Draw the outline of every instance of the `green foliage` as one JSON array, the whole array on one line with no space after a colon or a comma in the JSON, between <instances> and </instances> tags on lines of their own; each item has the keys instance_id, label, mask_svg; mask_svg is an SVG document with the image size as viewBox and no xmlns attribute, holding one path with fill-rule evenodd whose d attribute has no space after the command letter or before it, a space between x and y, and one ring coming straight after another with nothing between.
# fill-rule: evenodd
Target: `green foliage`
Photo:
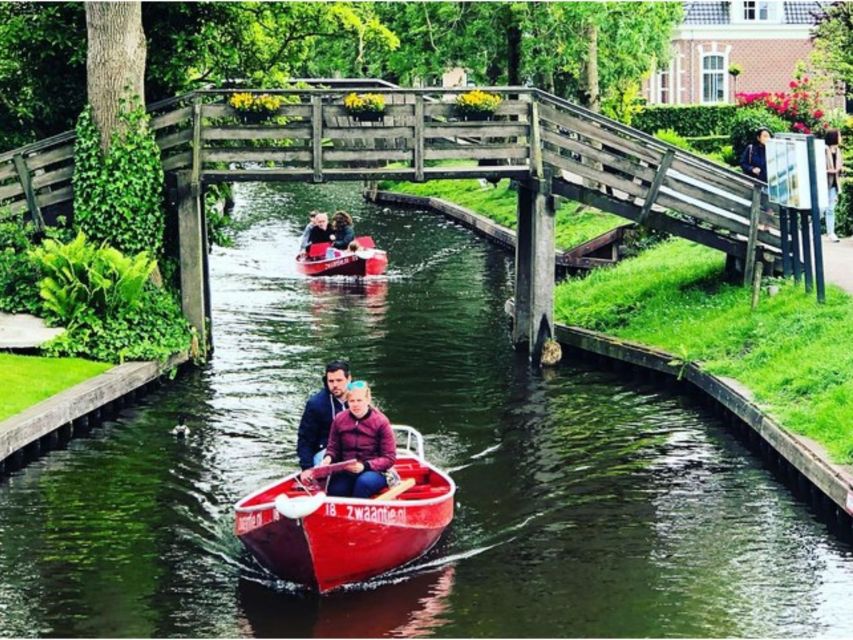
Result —
<instances>
[{"instance_id":1,"label":"green foliage","mask_svg":"<svg viewBox=\"0 0 853 640\"><path fill-rule=\"evenodd\" d=\"M841 185L841 189L835 209L836 219L836 231L837 235L848 236L853 235L853 180L842 180Z\"/></svg>"},{"instance_id":2,"label":"green foliage","mask_svg":"<svg viewBox=\"0 0 853 640\"><path fill-rule=\"evenodd\" d=\"M853 320L853 298L832 286L827 288L827 304L817 305L813 295L790 281L781 282L781 294L762 299L756 311L750 312L750 289L723 283L724 256L718 252L680 239L663 243L635 259L623 262L613 268L597 270L584 279L573 279L557 286L555 312L558 321L604 332L626 340L659 348L676 355L676 366L698 360L708 372L735 378L753 392L759 404L780 420L784 426L812 438L824 445L838 462L849 464L853 459L853 430L846 428L853 420L853 351L838 347L849 343L849 328Z\"/></svg>"},{"instance_id":3,"label":"green foliage","mask_svg":"<svg viewBox=\"0 0 853 640\"><path fill-rule=\"evenodd\" d=\"M689 137L685 138L691 148L695 149L697 152L707 154L722 153L725 147L730 147L729 143L730 139L729 135L710 135L712 136Z\"/></svg>"},{"instance_id":4,"label":"green foliage","mask_svg":"<svg viewBox=\"0 0 853 640\"><path fill-rule=\"evenodd\" d=\"M834 78L844 81L849 89L853 84L853 58L850 53L853 49L853 5L843 2L835 2L825 8L825 16L815 28L815 60L817 64Z\"/></svg>"},{"instance_id":5,"label":"green foliage","mask_svg":"<svg viewBox=\"0 0 853 640\"><path fill-rule=\"evenodd\" d=\"M685 138L671 129L663 129L655 132L654 136L659 139L672 145L685 150L690 151L693 149Z\"/></svg>"},{"instance_id":6,"label":"green foliage","mask_svg":"<svg viewBox=\"0 0 853 640\"><path fill-rule=\"evenodd\" d=\"M233 239L232 232L234 225L233 218L227 214L228 202L232 196L231 183L216 183L206 187L204 192L205 196L204 207L205 205L206 224L208 239L208 246L217 245L227 247L233 246Z\"/></svg>"},{"instance_id":7,"label":"green foliage","mask_svg":"<svg viewBox=\"0 0 853 640\"><path fill-rule=\"evenodd\" d=\"M107 362L123 362L127 360L165 360L173 354L190 348L192 333L181 312L180 305L168 291L156 288L149 283L145 287L136 307L121 307L112 315L106 318L87 315L84 321L44 346L45 353L55 356L83 356Z\"/></svg>"},{"instance_id":8,"label":"green foliage","mask_svg":"<svg viewBox=\"0 0 853 640\"><path fill-rule=\"evenodd\" d=\"M162 193L164 178L159 149L148 126L148 117L142 108L123 105L119 118L119 129L113 133L108 151L105 155L100 147L101 137L93 118L90 105L84 109L78 121L75 148L75 164L73 177L75 225L94 242L106 242L126 253L150 252L155 258L160 256L163 243L164 217Z\"/></svg>"},{"instance_id":9,"label":"green foliage","mask_svg":"<svg viewBox=\"0 0 853 640\"><path fill-rule=\"evenodd\" d=\"M739 158L746 146L755 140L758 129L765 126L772 132L788 131L788 126L787 122L774 113L762 107L738 108L732 123L731 134L732 147Z\"/></svg>"},{"instance_id":10,"label":"green foliage","mask_svg":"<svg viewBox=\"0 0 853 640\"><path fill-rule=\"evenodd\" d=\"M690 105L688 106L645 106L633 119L632 126L648 133L652 133L660 129L672 129L680 135L688 137L698 137L716 135L728 135L731 130L733 120L737 109L736 105Z\"/></svg>"},{"instance_id":11,"label":"green foliage","mask_svg":"<svg viewBox=\"0 0 853 640\"><path fill-rule=\"evenodd\" d=\"M34 226L19 220L0 222L0 312L36 314L40 308L38 289L39 271L28 256L28 250L33 246Z\"/></svg>"},{"instance_id":12,"label":"green foliage","mask_svg":"<svg viewBox=\"0 0 853 640\"><path fill-rule=\"evenodd\" d=\"M157 264L144 251L132 258L109 246L98 246L88 241L81 231L75 239L65 245L50 239L29 253L44 276L39 283L45 318L58 324L64 324L71 328L78 324L84 324L96 317L109 317L124 309L133 310L139 307L144 286Z\"/></svg>"}]
</instances>

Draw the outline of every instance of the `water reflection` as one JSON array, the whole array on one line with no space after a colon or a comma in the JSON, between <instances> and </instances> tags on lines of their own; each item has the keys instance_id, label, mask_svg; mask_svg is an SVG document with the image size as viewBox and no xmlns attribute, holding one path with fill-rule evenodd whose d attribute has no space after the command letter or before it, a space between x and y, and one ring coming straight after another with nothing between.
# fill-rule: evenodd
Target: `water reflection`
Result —
<instances>
[{"instance_id":1,"label":"water reflection","mask_svg":"<svg viewBox=\"0 0 853 640\"><path fill-rule=\"evenodd\" d=\"M258 637L394 637L411 638L428 636L444 623L450 607L449 600L454 585L455 567L451 565L439 570L407 577L395 582L377 582L372 588L353 591L335 592L325 597L309 594L280 593L267 584L241 579L238 585L238 595L244 618L239 622L242 635Z\"/></svg>"},{"instance_id":2,"label":"water reflection","mask_svg":"<svg viewBox=\"0 0 853 640\"><path fill-rule=\"evenodd\" d=\"M372 208L352 185L239 185L235 189L237 217L247 223L232 249L215 248L211 263L215 357L209 365L181 376L102 429L36 462L0 485L0 636L331 636L568 637L853 635L853 555L849 546L834 539L712 415L688 399L662 394L653 386L570 362L547 375L531 374L525 358L512 352L502 305L512 288L512 259L461 229L422 211ZM373 382L379 404L394 421L416 425L425 435L427 454L437 465L451 469L459 488L454 523L430 555L404 570L324 599L284 591L245 553L233 532L233 504L242 496L294 469L297 426L305 399L318 388L325 360L348 356L358 376ZM350 209L360 228L390 252L391 268L386 278L342 281L303 278L293 270L293 257L307 210ZM170 433L178 414L190 415L191 438L179 444Z\"/></svg>"}]
</instances>

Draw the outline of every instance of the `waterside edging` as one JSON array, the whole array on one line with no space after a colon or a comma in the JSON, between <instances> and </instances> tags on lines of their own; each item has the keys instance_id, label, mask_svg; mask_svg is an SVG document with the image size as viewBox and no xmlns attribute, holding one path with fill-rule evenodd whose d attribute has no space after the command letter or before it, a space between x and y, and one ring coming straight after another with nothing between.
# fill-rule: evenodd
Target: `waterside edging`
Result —
<instances>
[{"instance_id":1,"label":"waterside edging","mask_svg":"<svg viewBox=\"0 0 853 640\"><path fill-rule=\"evenodd\" d=\"M154 361L130 362L119 365L99 375L82 382L29 407L20 413L0 422L0 472L24 465L24 451L37 455L56 447L60 441L69 439L77 429L87 430L102 420L105 408L117 409L127 404L126 399L157 379L167 371L188 361L189 357L187 351L172 355L165 363Z\"/></svg>"}]
</instances>

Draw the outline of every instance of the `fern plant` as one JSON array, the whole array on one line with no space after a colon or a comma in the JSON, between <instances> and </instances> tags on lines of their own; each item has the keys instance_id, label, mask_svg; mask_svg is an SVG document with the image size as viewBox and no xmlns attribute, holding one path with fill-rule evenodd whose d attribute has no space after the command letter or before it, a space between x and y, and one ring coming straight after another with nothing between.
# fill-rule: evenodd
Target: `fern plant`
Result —
<instances>
[{"instance_id":1,"label":"fern plant","mask_svg":"<svg viewBox=\"0 0 853 640\"><path fill-rule=\"evenodd\" d=\"M145 251L133 256L126 256L116 249L105 245L99 246L88 241L81 231L73 240L65 244L49 239L30 253L44 275L39 285L46 318L71 326L88 322L95 317L108 318L123 310L132 310L139 306L146 282L155 268L155 263Z\"/></svg>"}]
</instances>

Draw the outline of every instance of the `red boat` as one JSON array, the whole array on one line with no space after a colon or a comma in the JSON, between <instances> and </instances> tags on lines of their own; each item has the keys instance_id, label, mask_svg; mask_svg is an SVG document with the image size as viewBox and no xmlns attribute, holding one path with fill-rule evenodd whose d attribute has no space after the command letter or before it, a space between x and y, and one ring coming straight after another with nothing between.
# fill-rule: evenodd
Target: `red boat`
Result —
<instances>
[{"instance_id":1,"label":"red boat","mask_svg":"<svg viewBox=\"0 0 853 640\"><path fill-rule=\"evenodd\" d=\"M384 490L370 499L332 497L301 484L297 472L240 500L236 505L236 534L263 566L281 578L324 593L346 584L365 580L380 575L420 557L434 546L452 519L456 486L451 477L425 461L421 434L410 427L394 425L394 431L406 435L406 448L399 447L397 461L394 467L401 479L400 484ZM316 469L319 475L335 470L336 465Z\"/></svg>"},{"instance_id":2,"label":"red boat","mask_svg":"<svg viewBox=\"0 0 853 640\"><path fill-rule=\"evenodd\" d=\"M333 249L330 243L318 243L309 246L307 255L296 257L297 269L300 273L309 276L331 276L335 275L352 276L371 276L380 275L386 271L388 261L386 252L375 248L374 240L369 235L356 238L359 248L355 251Z\"/></svg>"}]
</instances>

